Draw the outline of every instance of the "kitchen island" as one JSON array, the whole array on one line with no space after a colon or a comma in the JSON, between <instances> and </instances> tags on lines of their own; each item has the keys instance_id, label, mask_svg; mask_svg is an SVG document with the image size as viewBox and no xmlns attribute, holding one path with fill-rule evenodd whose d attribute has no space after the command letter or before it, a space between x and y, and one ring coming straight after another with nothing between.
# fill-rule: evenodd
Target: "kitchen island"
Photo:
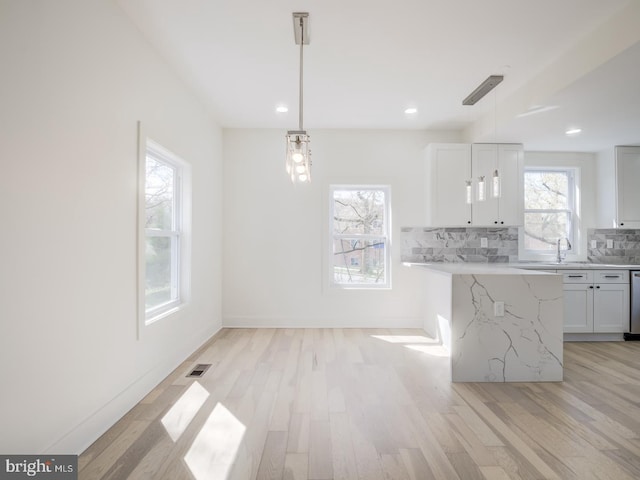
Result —
<instances>
[{"instance_id":1,"label":"kitchen island","mask_svg":"<svg viewBox=\"0 0 640 480\"><path fill-rule=\"evenodd\" d=\"M423 270L426 281L425 304L425 330L429 331L437 324L440 339L451 354L451 380L455 382L514 382L563 381L563 290L562 277L556 274L488 264L450 263L409 264Z\"/></svg>"}]
</instances>

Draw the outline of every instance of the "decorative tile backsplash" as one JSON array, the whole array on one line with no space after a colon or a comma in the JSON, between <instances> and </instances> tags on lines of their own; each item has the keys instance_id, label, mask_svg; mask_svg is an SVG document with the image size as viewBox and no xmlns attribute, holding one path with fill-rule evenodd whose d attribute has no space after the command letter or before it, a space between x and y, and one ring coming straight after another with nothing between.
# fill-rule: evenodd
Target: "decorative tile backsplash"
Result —
<instances>
[{"instance_id":1,"label":"decorative tile backsplash","mask_svg":"<svg viewBox=\"0 0 640 480\"><path fill-rule=\"evenodd\" d=\"M458 228L448 227L401 227L402 258L402 262L458 262L501 263L518 262L518 227L493 228L463 227ZM640 229L587 229L588 262L604 264L640 264ZM487 248L481 247L481 238L487 238ZM606 248L606 240L613 240L613 248ZM596 248L591 248L592 239L596 241Z\"/></svg>"},{"instance_id":2,"label":"decorative tile backsplash","mask_svg":"<svg viewBox=\"0 0 640 480\"><path fill-rule=\"evenodd\" d=\"M588 260L593 263L618 264L640 264L640 230L634 229L587 229ZM606 248L606 244L607 240L613 240L613 248ZM596 248L591 248L592 239L596 241Z\"/></svg>"},{"instance_id":3,"label":"decorative tile backsplash","mask_svg":"<svg viewBox=\"0 0 640 480\"><path fill-rule=\"evenodd\" d=\"M501 263L514 262L518 260L518 227L490 228L464 227L456 228L441 227L437 228L423 227L401 227L401 233L402 253L401 258L403 262L460 262ZM487 247L481 247L481 238L487 238Z\"/></svg>"}]
</instances>

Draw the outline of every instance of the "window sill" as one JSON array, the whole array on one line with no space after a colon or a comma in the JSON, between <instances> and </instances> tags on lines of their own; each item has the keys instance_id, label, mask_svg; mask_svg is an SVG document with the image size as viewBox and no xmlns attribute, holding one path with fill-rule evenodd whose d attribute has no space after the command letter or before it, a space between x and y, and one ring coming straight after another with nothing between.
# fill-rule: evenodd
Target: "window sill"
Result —
<instances>
[{"instance_id":1,"label":"window sill","mask_svg":"<svg viewBox=\"0 0 640 480\"><path fill-rule=\"evenodd\" d=\"M379 291L392 290L391 285L370 286L368 285L347 285L331 284L328 289L335 292L342 291Z\"/></svg>"},{"instance_id":2,"label":"window sill","mask_svg":"<svg viewBox=\"0 0 640 480\"><path fill-rule=\"evenodd\" d=\"M155 312L153 312L149 315L145 317L145 326L148 326L160 320L176 313L184 307L184 303L179 303L168 305L167 307Z\"/></svg>"}]
</instances>

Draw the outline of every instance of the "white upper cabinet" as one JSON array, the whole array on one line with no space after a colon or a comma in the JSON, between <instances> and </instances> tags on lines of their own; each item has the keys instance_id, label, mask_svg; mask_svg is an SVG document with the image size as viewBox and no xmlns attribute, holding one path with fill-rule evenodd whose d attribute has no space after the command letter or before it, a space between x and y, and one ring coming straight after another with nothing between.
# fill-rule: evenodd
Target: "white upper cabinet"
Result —
<instances>
[{"instance_id":1,"label":"white upper cabinet","mask_svg":"<svg viewBox=\"0 0 640 480\"><path fill-rule=\"evenodd\" d=\"M524 163L523 146L519 144L472 144L472 172L474 184L478 184L480 178L484 177L486 188L486 200L481 202L474 202L472 207L473 225L478 226L518 226L524 223L524 180L523 173ZM493 177L497 173L499 180L501 194L495 198L492 191Z\"/></svg>"},{"instance_id":2,"label":"white upper cabinet","mask_svg":"<svg viewBox=\"0 0 640 480\"><path fill-rule=\"evenodd\" d=\"M515 226L522 225L524 220L523 211L524 200L523 187L523 147L519 144L430 144L426 150L427 226ZM485 201L477 201L478 177L484 177L486 192ZM496 199L492 195L492 187L493 175L497 170L500 181L500 195ZM472 185L472 204L467 203L467 192L466 185L470 180Z\"/></svg>"},{"instance_id":3,"label":"white upper cabinet","mask_svg":"<svg viewBox=\"0 0 640 480\"><path fill-rule=\"evenodd\" d=\"M471 180L471 144L430 144L426 150L426 155L427 225L434 226L469 226L471 222L471 205L466 202L466 181Z\"/></svg>"},{"instance_id":4,"label":"white upper cabinet","mask_svg":"<svg viewBox=\"0 0 640 480\"><path fill-rule=\"evenodd\" d=\"M640 147L628 146L620 146L615 148L617 195L617 226L621 228L640 228Z\"/></svg>"}]
</instances>

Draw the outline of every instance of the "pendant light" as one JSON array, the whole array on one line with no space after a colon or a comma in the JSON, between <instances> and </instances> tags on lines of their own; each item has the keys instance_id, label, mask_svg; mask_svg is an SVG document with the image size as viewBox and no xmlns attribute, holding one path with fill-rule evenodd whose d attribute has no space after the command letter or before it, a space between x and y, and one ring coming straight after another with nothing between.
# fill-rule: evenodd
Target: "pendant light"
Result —
<instances>
[{"instance_id":1,"label":"pendant light","mask_svg":"<svg viewBox=\"0 0 640 480\"><path fill-rule=\"evenodd\" d=\"M480 176L478 177L477 186L477 194L476 199L478 202L482 202L486 200L486 187L485 176Z\"/></svg>"},{"instance_id":2,"label":"pendant light","mask_svg":"<svg viewBox=\"0 0 640 480\"><path fill-rule=\"evenodd\" d=\"M300 45L299 97L299 126L298 130L288 130L286 137L287 142L286 159L286 171L293 183L308 183L311 179L311 162L310 139L303 127L303 48L304 44L309 44L308 25L309 14L306 12L294 12L293 15L295 43Z\"/></svg>"},{"instance_id":3,"label":"pendant light","mask_svg":"<svg viewBox=\"0 0 640 480\"><path fill-rule=\"evenodd\" d=\"M501 196L500 179L499 173L497 169L495 169L493 174L492 181L491 193L493 198L498 198ZM499 158L499 147L497 148L498 154L498 160Z\"/></svg>"},{"instance_id":4,"label":"pendant light","mask_svg":"<svg viewBox=\"0 0 640 480\"><path fill-rule=\"evenodd\" d=\"M496 166L500 166L500 147L497 140L497 94L494 90L494 141L496 148ZM497 168L496 168L493 173L491 185L491 196L496 199L501 196L501 182L499 172Z\"/></svg>"},{"instance_id":5,"label":"pendant light","mask_svg":"<svg viewBox=\"0 0 640 480\"><path fill-rule=\"evenodd\" d=\"M482 202L487 199L487 182L484 176L478 176L475 191L475 200L473 197L473 180L465 180L465 199L467 204L471 204L475 201ZM504 79L504 75L492 75L463 101L463 105L473 105L496 86ZM489 191L492 198L499 198L501 195L501 180L499 171L496 167L492 174L489 186ZM498 167L500 158L500 149L497 140L497 95L495 89L493 94L494 102L494 141L496 149L496 162Z\"/></svg>"}]
</instances>

